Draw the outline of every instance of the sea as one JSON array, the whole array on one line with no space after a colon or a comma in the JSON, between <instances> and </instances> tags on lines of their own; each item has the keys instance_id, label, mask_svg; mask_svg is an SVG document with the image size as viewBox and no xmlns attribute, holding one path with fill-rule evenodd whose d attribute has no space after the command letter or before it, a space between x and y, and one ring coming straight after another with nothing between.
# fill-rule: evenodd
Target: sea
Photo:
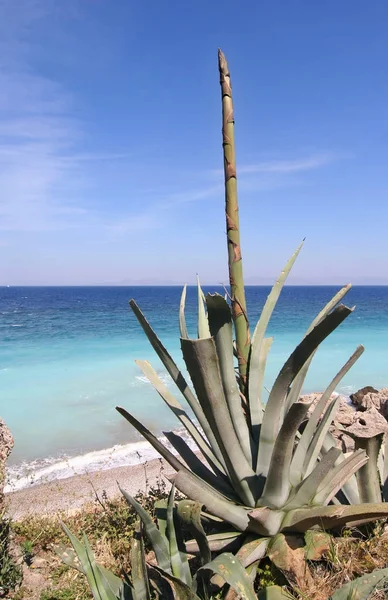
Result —
<instances>
[{"instance_id":1,"label":"sea","mask_svg":"<svg viewBox=\"0 0 388 600\"><path fill-rule=\"evenodd\" d=\"M136 365L135 359L149 360L168 387L179 397L179 393L153 350L129 306L129 299L134 298L178 365L185 371L180 349L178 313L181 290L179 286L144 287L0 287L0 415L12 431L16 443L10 458L7 489L11 490L80 473L132 464L155 457L154 452L116 410L115 406L123 406L157 435L162 437L165 430L179 430L179 424ZM357 307L341 326L323 342L314 358L304 389L305 393L323 390L359 344L365 345L365 352L338 387L337 392L346 396L367 384L379 388L388 386L388 287L355 287L345 296L345 304ZM268 334L274 336L265 377L265 388L270 388L284 362L303 336L312 320L339 288L329 286L287 286L283 291L270 323ZM247 304L252 330L271 288L259 286L247 286ZM195 287L188 287L186 316L190 335L196 336L197 292ZM204 292L225 292L221 287L204 287Z\"/></svg>"}]
</instances>

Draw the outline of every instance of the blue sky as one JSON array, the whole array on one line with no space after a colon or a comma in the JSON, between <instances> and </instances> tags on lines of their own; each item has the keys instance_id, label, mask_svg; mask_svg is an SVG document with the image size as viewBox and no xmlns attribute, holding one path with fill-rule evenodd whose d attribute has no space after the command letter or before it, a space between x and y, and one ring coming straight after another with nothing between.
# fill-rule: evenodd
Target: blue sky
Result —
<instances>
[{"instance_id":1,"label":"blue sky","mask_svg":"<svg viewBox=\"0 0 388 600\"><path fill-rule=\"evenodd\" d=\"M222 166L220 96L216 49L221 46L228 58L234 88L242 247L247 283L270 283L304 235L308 239L290 283L388 283L387 225L388 221L388 44L388 3L384 0L328 0L324 2L301 0L190 1L71 0L0 0L0 285L175 283L192 282L198 271L204 283L227 281Z\"/></svg>"}]
</instances>

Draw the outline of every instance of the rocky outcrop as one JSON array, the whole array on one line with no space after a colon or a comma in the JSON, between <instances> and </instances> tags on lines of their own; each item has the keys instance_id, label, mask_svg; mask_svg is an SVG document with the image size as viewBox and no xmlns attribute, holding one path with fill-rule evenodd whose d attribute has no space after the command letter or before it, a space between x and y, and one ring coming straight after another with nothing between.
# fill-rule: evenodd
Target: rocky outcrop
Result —
<instances>
[{"instance_id":1,"label":"rocky outcrop","mask_svg":"<svg viewBox=\"0 0 388 600\"><path fill-rule=\"evenodd\" d=\"M366 386L350 396L351 401L358 411L366 411L373 407L386 419L388 419L388 388L384 388L379 391L370 386Z\"/></svg>"},{"instance_id":2,"label":"rocky outcrop","mask_svg":"<svg viewBox=\"0 0 388 600\"><path fill-rule=\"evenodd\" d=\"M354 450L354 437L370 438L380 434L388 434L388 387L379 391L372 387L368 386L351 395L350 400L345 397L341 397L340 404L334 420L329 430L332 435L343 452L348 452ZM310 416L323 394L315 393L303 397L304 400L308 400L312 402L309 412ZM330 399L331 402L339 395L333 394Z\"/></svg>"},{"instance_id":3,"label":"rocky outcrop","mask_svg":"<svg viewBox=\"0 0 388 600\"><path fill-rule=\"evenodd\" d=\"M12 450L14 443L13 437L9 429L6 425L4 421L0 417L0 514L3 507L4 499L4 495L3 490L5 482L5 476L6 462Z\"/></svg>"}]
</instances>

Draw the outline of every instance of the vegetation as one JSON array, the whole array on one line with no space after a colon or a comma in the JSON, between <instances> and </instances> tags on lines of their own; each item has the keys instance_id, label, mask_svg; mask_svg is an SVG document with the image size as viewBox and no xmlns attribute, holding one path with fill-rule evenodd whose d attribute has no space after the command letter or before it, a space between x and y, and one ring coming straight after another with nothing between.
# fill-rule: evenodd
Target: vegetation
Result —
<instances>
[{"instance_id":1,"label":"vegetation","mask_svg":"<svg viewBox=\"0 0 388 600\"><path fill-rule=\"evenodd\" d=\"M35 540L33 547L34 556L31 567L25 567L28 573L40 575L43 581L31 584L28 577L15 594L9 596L15 600L91 600L92 596L84 575L62 563L57 555L70 545L60 525L60 519L79 538L86 532L98 563L119 576L124 569L131 578L130 548L137 521L137 514L122 497L114 500L101 499L84 507L72 516L64 514L27 518L11 524L15 547L21 547L25 541ZM269 586L282 585L299 600L326 600L343 585L359 577L385 567L388 563L388 538L383 524L378 524L365 533L357 530L343 530L341 537L331 537L317 561L311 553L307 563L309 575L299 588L289 584L286 575L267 559L261 561L257 570L254 586L256 595ZM151 490L149 495L140 494L135 498L154 518L156 514L153 508L157 502L167 498L165 490ZM189 560L193 574L201 566L199 561L189 556ZM145 547L147 561L152 563L154 557L146 539ZM385 591L372 595L373 600L383 600ZM209 533L208 523L204 523L205 532ZM186 539L193 534L185 530Z\"/></svg>"},{"instance_id":2,"label":"vegetation","mask_svg":"<svg viewBox=\"0 0 388 600\"><path fill-rule=\"evenodd\" d=\"M13 590L21 581L22 576L20 567L15 562L10 549L10 522L3 512L0 516L0 597L6 596L10 590Z\"/></svg>"},{"instance_id":3,"label":"vegetation","mask_svg":"<svg viewBox=\"0 0 388 600\"><path fill-rule=\"evenodd\" d=\"M248 544L255 561L258 553L264 556L276 534L308 532L311 528L338 529L352 523L366 523L388 515L388 505L382 502L388 461L379 460L380 473L377 465L383 437L356 438L356 451L345 456L336 446L329 430L341 399L331 399L333 391L364 350L360 345L331 381L303 429L310 404L299 397L311 362L321 342L351 314L353 310L340 303L351 287L343 287L322 310L308 327L306 334L279 372L264 407L263 386L265 367L272 340L265 337L267 326L286 279L300 251L301 245L285 266L267 299L251 339L245 298L238 217L233 105L229 69L224 55L219 51L219 68L221 76L228 254L230 282L230 298L217 294L204 296L198 281L198 338L189 337L185 317L186 287L182 294L179 313L182 355L193 385L194 392L133 299L130 304L147 337L195 416L198 424L193 421L178 400L163 383L148 361L137 361L144 374L180 421L198 448L198 454L193 452L183 438L172 432L165 434L179 455L173 454L125 408L116 408L158 451L176 471L173 482L184 495L203 506L221 532L208 538L212 551L225 549L234 540L239 545ZM193 552L198 551L198 545L192 543L187 547ZM229 531L225 533L225 523L229 524ZM246 556L245 566L252 564Z\"/></svg>"}]
</instances>

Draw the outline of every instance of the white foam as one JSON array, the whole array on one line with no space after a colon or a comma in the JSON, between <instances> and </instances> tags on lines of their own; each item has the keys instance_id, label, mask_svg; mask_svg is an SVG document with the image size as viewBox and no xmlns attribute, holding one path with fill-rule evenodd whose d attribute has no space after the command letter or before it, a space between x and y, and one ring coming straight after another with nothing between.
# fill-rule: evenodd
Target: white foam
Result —
<instances>
[{"instance_id":1,"label":"white foam","mask_svg":"<svg viewBox=\"0 0 388 600\"><path fill-rule=\"evenodd\" d=\"M55 459L46 459L23 464L8 468L7 473L7 482L3 491L7 493L40 484L48 483L56 480L78 475L111 469L116 467L137 465L161 457L147 441L139 441L123 445L116 445L107 449L95 451L72 457L63 457ZM183 437L190 447L195 449L193 442L187 438L186 432L179 430L179 434ZM160 440L172 453L177 454L164 436Z\"/></svg>"}]
</instances>

